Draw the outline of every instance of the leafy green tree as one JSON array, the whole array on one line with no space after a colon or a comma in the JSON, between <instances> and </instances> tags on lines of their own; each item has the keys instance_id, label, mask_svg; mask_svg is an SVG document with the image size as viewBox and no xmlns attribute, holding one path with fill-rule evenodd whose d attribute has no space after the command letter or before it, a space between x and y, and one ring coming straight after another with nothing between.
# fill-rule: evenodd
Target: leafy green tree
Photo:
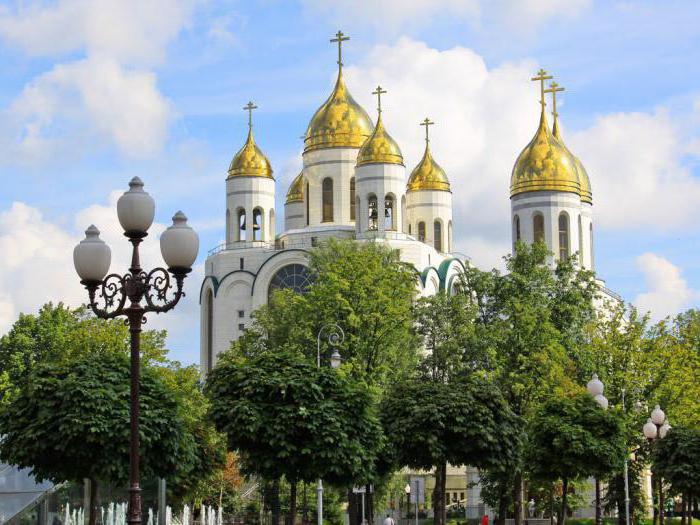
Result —
<instances>
[{"instance_id":1,"label":"leafy green tree","mask_svg":"<svg viewBox=\"0 0 700 525\"><path fill-rule=\"evenodd\" d=\"M264 352L248 358L231 351L221 354L219 362L208 378L205 390L211 402L210 415L218 430L227 435L229 449L239 451L244 473L259 475L270 480L278 480L284 476L290 484L321 478L331 483L344 485L370 478L382 438L381 428L376 416L371 392L364 384L328 367L320 368L299 354L283 349L273 352Z\"/></svg>"},{"instance_id":2,"label":"leafy green tree","mask_svg":"<svg viewBox=\"0 0 700 525\"><path fill-rule=\"evenodd\" d=\"M94 525L96 518L96 498L99 480L123 484L128 480L129 462L130 367L127 355L113 353L79 356L69 361L36 363L9 403L0 412L0 456L5 462L22 467L28 467L39 480L47 479L54 482L91 480L90 524ZM143 366L141 382L141 447L143 476L166 477L173 475L184 465L190 467L196 460L196 445L179 413L177 401L152 367Z\"/></svg>"},{"instance_id":3,"label":"leafy green tree","mask_svg":"<svg viewBox=\"0 0 700 525\"><path fill-rule=\"evenodd\" d=\"M603 410L586 392L572 397L553 397L540 408L530 422L529 439L527 446L526 461L533 477L551 481L562 480L562 499L558 523L564 524L567 512L568 485L570 480L588 476L602 477L621 469L626 452L624 434L619 415L613 411Z\"/></svg>"},{"instance_id":4,"label":"leafy green tree","mask_svg":"<svg viewBox=\"0 0 700 525\"><path fill-rule=\"evenodd\" d=\"M695 498L700 497L700 430L695 428L673 427L664 439L660 440L653 458L655 472L671 484L671 488L677 493L682 495L683 507L683 521L687 518L690 507L689 503Z\"/></svg>"}]
</instances>

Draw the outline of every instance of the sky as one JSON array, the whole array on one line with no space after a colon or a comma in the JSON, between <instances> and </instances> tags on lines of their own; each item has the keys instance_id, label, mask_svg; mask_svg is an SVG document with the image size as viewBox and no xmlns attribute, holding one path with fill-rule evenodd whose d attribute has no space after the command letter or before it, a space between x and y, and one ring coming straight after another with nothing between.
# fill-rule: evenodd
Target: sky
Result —
<instances>
[{"instance_id":1,"label":"sky","mask_svg":"<svg viewBox=\"0 0 700 525\"><path fill-rule=\"evenodd\" d=\"M380 83L387 92L382 98L386 128L401 146L408 171L419 161L423 146L419 122L428 115L436 124L431 129L432 154L447 172L453 187L455 248L483 269L502 266L502 256L510 250L509 178L514 161L535 132L539 110L537 85L528 79L542 66L566 89L557 100L565 143L587 168L593 186L596 270L607 286L658 320L700 303L700 231L694 218L700 198L700 31L700 3L692 1L538 0L264 0L2 0L0 8L0 333L7 331L21 312L33 313L47 300L77 306L87 297L73 270L72 249L92 222L112 248L112 271L126 271L130 249L117 223L115 205L131 177L140 176L156 202L156 222L142 246L144 267L162 265L157 239L176 211L182 209L201 236L200 257L186 285L187 295L173 312L149 320L148 327L168 329L171 357L190 364L199 361L198 293L207 251L224 240L225 170L245 138L247 117L242 108L250 99L258 105L254 118L257 143L271 160L277 183L277 217L281 220L286 189L301 167L302 135L314 111L330 93L336 72L337 48L328 41L340 28L352 38L343 46L347 84L354 97L374 116L373 88Z\"/></svg>"}]
</instances>

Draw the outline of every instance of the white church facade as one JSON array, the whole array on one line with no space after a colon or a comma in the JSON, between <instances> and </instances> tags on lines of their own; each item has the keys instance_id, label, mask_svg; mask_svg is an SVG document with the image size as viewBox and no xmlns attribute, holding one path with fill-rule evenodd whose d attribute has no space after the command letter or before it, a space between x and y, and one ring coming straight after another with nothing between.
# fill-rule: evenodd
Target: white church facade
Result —
<instances>
[{"instance_id":1,"label":"white church facade","mask_svg":"<svg viewBox=\"0 0 700 525\"><path fill-rule=\"evenodd\" d=\"M432 295L441 290L450 292L467 263L464 257L453 254L453 205L449 177L433 157L429 135L430 120L425 118L425 152L418 165L407 171L400 148L383 125L381 105L382 87L375 90L378 101L376 124L351 95L343 77L340 47L346 38L339 32L334 41L339 45L338 74L332 93L311 118L304 138L303 167L286 192L283 232L274 231L278 212L275 208L276 181L269 161L255 142L251 113L247 139L230 164L226 181L226 242L210 252L205 264L205 277L200 290L201 318L200 362L204 373L215 366L217 355L230 347L250 323L252 311L266 303L272 290L290 287L301 292L309 283L307 251L330 237L354 239L358 242L382 242L399 251L401 259L413 265L421 276L416 285L422 295ZM513 242L543 240L557 259L576 253L584 268L594 268L592 200L590 180L580 161L565 147L557 125L556 84L545 90L544 81L551 78L542 70L534 79L540 82L542 111L535 135L516 160L511 176L511 220ZM554 124L550 131L545 112L544 93L553 94ZM251 102L246 108L250 113L255 107Z\"/></svg>"}]
</instances>

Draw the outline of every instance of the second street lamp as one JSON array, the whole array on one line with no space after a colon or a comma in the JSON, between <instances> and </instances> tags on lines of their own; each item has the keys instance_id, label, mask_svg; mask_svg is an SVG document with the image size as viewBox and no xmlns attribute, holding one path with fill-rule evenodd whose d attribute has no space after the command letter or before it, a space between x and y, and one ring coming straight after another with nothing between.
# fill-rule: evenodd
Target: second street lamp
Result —
<instances>
[{"instance_id":1,"label":"second street lamp","mask_svg":"<svg viewBox=\"0 0 700 525\"><path fill-rule=\"evenodd\" d=\"M652 411L649 418L642 428L644 436L647 438L651 447L653 447L656 440L665 438L671 427L663 411L658 404ZM652 477L659 478L656 480L658 491L658 524L663 525L664 521L663 496L663 483L660 475L655 475L652 471ZM656 516L654 516L654 523L656 523Z\"/></svg>"},{"instance_id":2,"label":"second street lamp","mask_svg":"<svg viewBox=\"0 0 700 525\"><path fill-rule=\"evenodd\" d=\"M130 480L128 514L127 518L130 525L141 524L139 413L140 353L140 337L142 326L148 313L162 313L173 309L184 295L183 286L185 277L189 273L198 253L199 241L197 234L186 224L187 218L181 211L173 215L173 224L161 235L160 242L161 253L168 269L158 267L146 272L140 266L139 245L147 235L155 214L155 204L151 196L143 190L143 182L136 176L129 183L130 188L118 199L117 212L119 221L132 247L131 264L126 274L108 274L111 258L111 250L99 237L99 230L92 224L86 231L86 238L76 246L73 253L75 269L88 292L90 307L97 317L107 319L125 316L130 332L131 371L130 384Z\"/></svg>"},{"instance_id":3,"label":"second street lamp","mask_svg":"<svg viewBox=\"0 0 700 525\"><path fill-rule=\"evenodd\" d=\"M587 391L604 411L608 409L608 399L603 395L604 389L604 385L598 378L597 374L593 374L592 379L587 384ZM595 479L595 525L602 525L601 492L600 482L597 476Z\"/></svg>"}]
</instances>

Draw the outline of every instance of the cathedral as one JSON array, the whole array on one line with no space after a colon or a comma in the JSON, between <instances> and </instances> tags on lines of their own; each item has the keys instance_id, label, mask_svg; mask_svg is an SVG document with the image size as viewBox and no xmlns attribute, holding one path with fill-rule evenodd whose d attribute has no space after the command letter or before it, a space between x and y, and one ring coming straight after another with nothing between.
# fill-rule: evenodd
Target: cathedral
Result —
<instances>
[{"instance_id":1,"label":"cathedral","mask_svg":"<svg viewBox=\"0 0 700 525\"><path fill-rule=\"evenodd\" d=\"M308 286L307 251L330 237L382 242L399 251L401 259L412 264L420 274L417 286L421 295L432 295L442 290L450 293L467 261L453 253L452 197L449 176L432 155L429 130L433 122L425 118L425 148L421 161L407 173L401 150L383 123L381 101L384 90L379 86L373 93L377 98L376 123L353 98L343 76L342 45L348 38L340 32L330 41L338 44L338 75L331 94L310 119L304 138L303 168L287 189L284 210L284 230L276 233L275 193L278 189L269 160L254 140L252 116L253 102L244 107L249 111L247 139L230 164L226 180L226 242L210 252L205 262L205 276L200 293L201 315L201 367L206 373L215 365L217 355L230 347L250 323L252 311L266 303L272 290L288 287L301 292ZM545 89L545 81L553 78L541 69L532 80L539 82L541 114L534 136L515 161L510 183L512 243L543 240L557 259L577 253L581 267L594 268L592 201L591 182L581 162L564 144L557 121L556 96L563 89L553 82ZM545 112L545 94L552 95L553 125L550 130Z\"/></svg>"}]
</instances>

